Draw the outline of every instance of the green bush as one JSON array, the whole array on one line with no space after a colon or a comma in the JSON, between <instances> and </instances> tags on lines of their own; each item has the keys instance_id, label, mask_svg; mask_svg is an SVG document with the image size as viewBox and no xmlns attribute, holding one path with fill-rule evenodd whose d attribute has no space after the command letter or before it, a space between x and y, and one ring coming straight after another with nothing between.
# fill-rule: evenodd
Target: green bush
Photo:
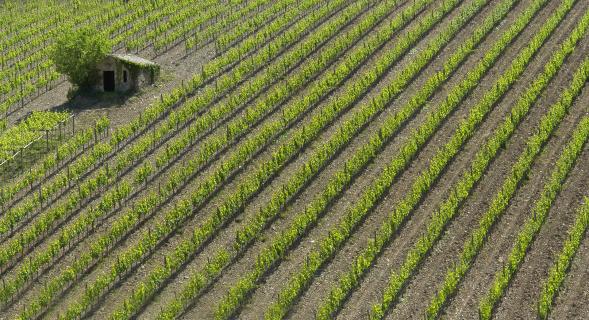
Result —
<instances>
[{"instance_id":1,"label":"green bush","mask_svg":"<svg viewBox=\"0 0 589 320\"><path fill-rule=\"evenodd\" d=\"M84 27L77 29L64 32L57 40L54 48L52 51L51 57L56 66L56 69L61 73L67 75L71 83L75 85L79 88L86 88L91 85L97 75L96 65L111 51L112 45L109 38L105 34L98 32L94 29L89 27Z\"/></svg>"}]
</instances>

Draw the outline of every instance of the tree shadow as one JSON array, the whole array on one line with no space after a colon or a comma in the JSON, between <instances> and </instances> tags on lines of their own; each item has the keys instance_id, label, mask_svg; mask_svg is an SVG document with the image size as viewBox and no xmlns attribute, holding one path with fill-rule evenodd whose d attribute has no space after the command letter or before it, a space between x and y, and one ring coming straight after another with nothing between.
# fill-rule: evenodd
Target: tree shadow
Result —
<instances>
[{"instance_id":1,"label":"tree shadow","mask_svg":"<svg viewBox=\"0 0 589 320\"><path fill-rule=\"evenodd\" d=\"M68 94L69 98L67 102L55 106L50 109L52 111L66 111L74 113L88 110L118 107L125 105L129 99L137 96L140 92L136 90L122 93L118 92L101 92L86 90L78 90L72 94Z\"/></svg>"}]
</instances>

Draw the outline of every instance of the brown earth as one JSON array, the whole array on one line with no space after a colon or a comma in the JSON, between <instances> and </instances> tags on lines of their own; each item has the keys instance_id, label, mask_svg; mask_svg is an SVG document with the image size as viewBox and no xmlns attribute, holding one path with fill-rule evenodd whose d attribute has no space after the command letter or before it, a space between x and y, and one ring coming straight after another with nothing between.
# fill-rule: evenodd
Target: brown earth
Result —
<instances>
[{"instance_id":1,"label":"brown earth","mask_svg":"<svg viewBox=\"0 0 589 320\"><path fill-rule=\"evenodd\" d=\"M525 145L540 119L566 86L589 47L589 36L581 42L499 154L409 282L387 317L395 319L421 318L462 247ZM337 317L341 319L362 319L367 317L369 308L379 299L392 271L396 272L417 239L423 235L431 216L469 165L474 155L502 121L510 109L579 20L589 5L579 0L564 21L539 51L520 78L495 107L425 196L344 304ZM442 124L362 223L329 263L318 272L287 315L292 319L311 319L322 302L396 205L407 193L416 177L427 168L429 161L442 145L446 143L472 107L493 84L560 2L555 0L547 4L482 79L480 84ZM305 262L305 258L331 228L335 226L382 171L410 135L447 94L475 65L494 42L531 0L522 0L432 97L426 107L416 113L330 207L323 217L289 252L286 258L262 280L238 315L238 319L259 319L287 282ZM477 317L478 303L511 248L513 241L539 194L549 172L576 124L588 112L589 88L585 88L532 167L528 180L519 188L502 218L498 221L472 267L459 286L457 294L445 308L443 318L472 319ZM258 253L290 226L295 218L324 188L329 180L378 128L388 116L405 104L437 70L494 6L492 1L432 60L384 112L380 113L303 189L245 252L232 262L182 317L189 319L209 319L230 287L252 267ZM204 247L179 273L169 280L137 318L152 319L179 293L192 272L199 271L214 253L232 243L236 233L307 160L317 148L335 134L342 123L351 117L355 108L368 102L408 64L459 10L454 10L391 68L377 84L349 110L342 114L278 172ZM562 245L589 181L586 164L589 159L589 148L585 149L552 208L548 218L495 312L497 319L533 318L541 285ZM214 47L207 46L186 56L182 43L158 57L149 49L143 53L163 66L163 78L156 84L127 99L112 98L105 102L85 97L68 104L65 98L70 85L63 83L38 97L21 112L64 107L75 113L80 127L88 126L100 116L107 115L115 128L127 122L164 94L188 79L214 56ZM322 107L345 92L341 85L307 113L283 131L238 169L191 218L128 275L118 280L87 318L106 319L151 271L207 218L284 142L291 138L293 131L319 113ZM97 277L109 271L117 256L137 243L177 201L185 198L247 139L265 124L278 119L280 112L272 111L242 137L231 143L174 196L114 247L53 304L44 317L54 318L74 302ZM111 214L92 232L35 278L8 308L0 310L0 319L12 319L35 298L44 284L70 265L139 199L153 191L203 146L200 140L166 168L119 209ZM573 261L572 266L554 305L553 318L581 319L589 317L589 307L584 302L589 296L586 280L589 255L587 236ZM406 27L369 58L345 83L350 83L376 63L384 51L394 48L400 35L408 32ZM21 261L44 251L59 232L44 235L42 242L1 277L12 280ZM228 123L244 115L244 109L261 100L274 84L257 98L220 122L205 137L223 133ZM166 149L163 144L139 162L154 161L157 153ZM385 23L413 2L405 1L385 19ZM295 98L309 92L309 84L301 90L292 93ZM74 217L98 203L99 198L84 206ZM70 225L75 219L67 218L59 227ZM171 141L185 131L174 132ZM333 72L335 62L324 73ZM39 220L35 216L28 225ZM410 25L419 23L419 16Z\"/></svg>"}]
</instances>

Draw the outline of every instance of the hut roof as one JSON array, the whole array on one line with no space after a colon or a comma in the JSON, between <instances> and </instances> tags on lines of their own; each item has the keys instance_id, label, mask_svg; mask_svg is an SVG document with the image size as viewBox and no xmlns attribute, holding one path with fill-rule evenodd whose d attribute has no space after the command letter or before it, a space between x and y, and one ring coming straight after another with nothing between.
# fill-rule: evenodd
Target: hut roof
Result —
<instances>
[{"instance_id":1,"label":"hut roof","mask_svg":"<svg viewBox=\"0 0 589 320\"><path fill-rule=\"evenodd\" d=\"M142 67L146 67L157 66L157 63L138 56L130 54L110 54L109 56L128 64L135 65Z\"/></svg>"}]
</instances>

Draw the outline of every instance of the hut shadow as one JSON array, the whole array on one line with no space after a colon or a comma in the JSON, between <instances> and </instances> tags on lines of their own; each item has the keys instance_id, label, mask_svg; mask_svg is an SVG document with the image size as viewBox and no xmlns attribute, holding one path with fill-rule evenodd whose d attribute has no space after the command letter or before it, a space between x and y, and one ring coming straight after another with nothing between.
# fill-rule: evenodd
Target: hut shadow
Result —
<instances>
[{"instance_id":1,"label":"hut shadow","mask_svg":"<svg viewBox=\"0 0 589 320\"><path fill-rule=\"evenodd\" d=\"M139 90L134 90L122 93L118 92L100 92L89 90L79 90L74 93L67 102L55 106L50 109L52 111L66 111L76 113L82 111L96 110L100 109L121 107L126 104L129 100L134 98L141 94Z\"/></svg>"}]
</instances>

